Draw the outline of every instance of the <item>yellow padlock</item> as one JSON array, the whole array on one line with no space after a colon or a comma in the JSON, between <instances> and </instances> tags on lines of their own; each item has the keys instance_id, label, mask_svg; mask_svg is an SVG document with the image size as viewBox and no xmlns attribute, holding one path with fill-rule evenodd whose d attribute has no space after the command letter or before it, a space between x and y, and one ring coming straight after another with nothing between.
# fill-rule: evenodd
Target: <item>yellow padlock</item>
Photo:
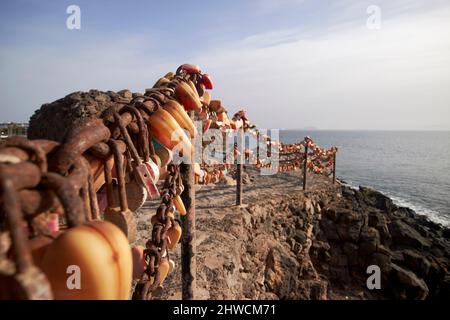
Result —
<instances>
[{"instance_id":1,"label":"yellow padlock","mask_svg":"<svg viewBox=\"0 0 450 320\"><path fill-rule=\"evenodd\" d=\"M180 214L181 216L185 216L187 213L186 209L185 208L184 204L180 196L178 195L173 198L173 202L175 207Z\"/></svg>"},{"instance_id":2,"label":"yellow padlock","mask_svg":"<svg viewBox=\"0 0 450 320\"><path fill-rule=\"evenodd\" d=\"M202 97L201 96L201 101L202 101L204 105L209 106L209 105L211 101L211 96L210 92L205 90L205 91Z\"/></svg>"}]
</instances>

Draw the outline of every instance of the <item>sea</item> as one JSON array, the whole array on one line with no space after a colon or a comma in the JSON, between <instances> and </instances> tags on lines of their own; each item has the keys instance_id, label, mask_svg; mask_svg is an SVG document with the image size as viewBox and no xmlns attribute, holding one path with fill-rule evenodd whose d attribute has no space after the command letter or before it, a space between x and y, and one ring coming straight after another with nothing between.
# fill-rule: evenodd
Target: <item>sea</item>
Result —
<instances>
[{"instance_id":1,"label":"sea","mask_svg":"<svg viewBox=\"0 0 450 320\"><path fill-rule=\"evenodd\" d=\"M281 142L292 143L300 141L308 135L320 146L326 147L337 146L339 149L336 162L336 175L352 187L365 186L373 188L390 197L398 205L408 207L420 214L424 214L432 220L450 228L450 131L337 131L315 130L282 130L279 134Z\"/></svg>"}]
</instances>

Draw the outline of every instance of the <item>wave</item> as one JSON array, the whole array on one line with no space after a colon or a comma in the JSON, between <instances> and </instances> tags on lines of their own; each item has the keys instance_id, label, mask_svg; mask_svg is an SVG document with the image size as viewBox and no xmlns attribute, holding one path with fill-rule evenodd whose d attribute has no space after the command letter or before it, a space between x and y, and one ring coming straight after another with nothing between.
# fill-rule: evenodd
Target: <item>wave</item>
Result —
<instances>
[{"instance_id":1,"label":"wave","mask_svg":"<svg viewBox=\"0 0 450 320\"><path fill-rule=\"evenodd\" d=\"M416 203L411 202L411 200L406 199L393 194L385 190L373 187L369 185L367 187L377 190L390 198L397 206L406 207L414 210L417 214L426 216L432 221L439 224L443 225L445 227L450 227L450 218L437 211L427 208L423 207L423 206ZM355 189L359 189L359 185L352 182L344 179L345 183L344 184L350 187Z\"/></svg>"}]
</instances>

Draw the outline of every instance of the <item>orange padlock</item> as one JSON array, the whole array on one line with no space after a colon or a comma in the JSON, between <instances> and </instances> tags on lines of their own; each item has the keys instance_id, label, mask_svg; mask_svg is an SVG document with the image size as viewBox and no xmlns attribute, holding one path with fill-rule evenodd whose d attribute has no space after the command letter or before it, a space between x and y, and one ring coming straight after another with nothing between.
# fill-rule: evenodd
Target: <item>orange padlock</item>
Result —
<instances>
[{"instance_id":1,"label":"orange padlock","mask_svg":"<svg viewBox=\"0 0 450 320\"><path fill-rule=\"evenodd\" d=\"M144 251L145 247L137 245L131 248L133 263L133 279L140 279L145 271L146 270L147 264L145 260Z\"/></svg>"},{"instance_id":2,"label":"orange padlock","mask_svg":"<svg viewBox=\"0 0 450 320\"><path fill-rule=\"evenodd\" d=\"M169 228L167 232L167 236L169 240L167 246L169 249L173 249L181 238L182 230L180 224L179 225L178 221L174 220L174 224Z\"/></svg>"},{"instance_id":3,"label":"orange padlock","mask_svg":"<svg viewBox=\"0 0 450 320\"><path fill-rule=\"evenodd\" d=\"M199 98L200 98L199 94L195 85L191 80L188 80L187 83L190 87L192 91L198 99Z\"/></svg>"},{"instance_id":4,"label":"orange padlock","mask_svg":"<svg viewBox=\"0 0 450 320\"><path fill-rule=\"evenodd\" d=\"M163 145L170 150L174 149L174 148L180 144L185 150L189 154L192 149L192 145L190 140L186 134L169 112L161 108L160 108L151 115L148 120L148 128L152 135L159 143Z\"/></svg>"},{"instance_id":5,"label":"orange padlock","mask_svg":"<svg viewBox=\"0 0 450 320\"><path fill-rule=\"evenodd\" d=\"M175 89L175 95L177 99L184 107L187 111L191 111L200 112L201 110L202 104L199 97L198 98L198 93L194 92L191 87L187 83L183 82L180 82Z\"/></svg>"},{"instance_id":6,"label":"orange padlock","mask_svg":"<svg viewBox=\"0 0 450 320\"><path fill-rule=\"evenodd\" d=\"M193 122L182 106L176 101L174 100L169 100L163 107L163 109L170 113L173 118L177 121L181 128L182 128L188 131L192 139L195 138L197 134L197 130Z\"/></svg>"},{"instance_id":7,"label":"orange padlock","mask_svg":"<svg viewBox=\"0 0 450 320\"><path fill-rule=\"evenodd\" d=\"M72 300L125 300L129 298L133 270L132 257L128 241L123 232L111 223L104 221L92 221L83 225L70 229L59 236L48 248L42 260L41 267L51 284L55 299ZM72 273L75 277L72 286L68 286L68 278Z\"/></svg>"}]
</instances>

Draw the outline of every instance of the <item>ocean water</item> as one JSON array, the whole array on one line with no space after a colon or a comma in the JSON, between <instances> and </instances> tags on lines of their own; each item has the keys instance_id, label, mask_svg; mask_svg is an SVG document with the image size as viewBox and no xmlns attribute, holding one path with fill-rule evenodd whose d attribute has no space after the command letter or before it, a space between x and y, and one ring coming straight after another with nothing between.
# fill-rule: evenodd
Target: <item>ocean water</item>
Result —
<instances>
[{"instance_id":1,"label":"ocean water","mask_svg":"<svg viewBox=\"0 0 450 320\"><path fill-rule=\"evenodd\" d=\"M311 136L318 145L326 147L335 146L339 148L337 159L337 176L355 188L360 185L371 187L389 196L399 205L409 207L418 213L427 215L430 219L443 225L450 226L450 132L407 132L385 131L320 131L286 130L280 132L280 141L287 143L291 143L301 140L307 135Z\"/></svg>"}]
</instances>

